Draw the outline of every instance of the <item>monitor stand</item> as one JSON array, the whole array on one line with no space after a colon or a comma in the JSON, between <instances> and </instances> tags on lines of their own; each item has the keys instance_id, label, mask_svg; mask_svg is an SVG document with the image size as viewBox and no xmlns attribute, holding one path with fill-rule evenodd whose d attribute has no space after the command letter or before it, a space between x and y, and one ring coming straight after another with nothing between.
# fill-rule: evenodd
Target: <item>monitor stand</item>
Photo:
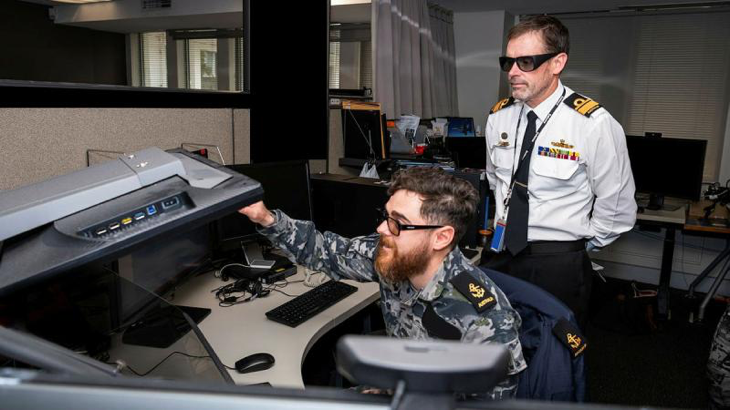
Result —
<instances>
[{"instance_id":1,"label":"monitor stand","mask_svg":"<svg viewBox=\"0 0 730 410\"><path fill-rule=\"evenodd\" d=\"M650 194L648 205L647 204L646 209L657 211L665 211L672 212L677 210L681 208L682 206L666 204L664 200L664 195L656 194Z\"/></svg>"},{"instance_id":2,"label":"monitor stand","mask_svg":"<svg viewBox=\"0 0 730 410\"><path fill-rule=\"evenodd\" d=\"M191 330L191 326L187 319L182 315L182 311L196 324L200 323L207 315L211 313L211 309L186 306L175 306L170 305L156 308L146 314L140 319L129 326L124 332L122 338L122 342L126 344L159 348L167 348L177 341Z\"/></svg>"},{"instance_id":3,"label":"monitor stand","mask_svg":"<svg viewBox=\"0 0 730 410\"><path fill-rule=\"evenodd\" d=\"M663 209L664 201L664 196L659 194L650 194L649 202L646 208L650 210L659 210Z\"/></svg>"}]
</instances>

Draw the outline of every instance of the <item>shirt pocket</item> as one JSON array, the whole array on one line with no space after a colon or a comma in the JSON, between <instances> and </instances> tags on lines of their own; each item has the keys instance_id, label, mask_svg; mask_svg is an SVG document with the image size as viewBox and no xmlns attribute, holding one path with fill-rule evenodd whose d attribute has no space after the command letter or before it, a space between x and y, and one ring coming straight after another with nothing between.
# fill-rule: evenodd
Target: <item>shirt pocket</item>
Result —
<instances>
[{"instance_id":1,"label":"shirt pocket","mask_svg":"<svg viewBox=\"0 0 730 410\"><path fill-rule=\"evenodd\" d=\"M536 155L531 158L531 169L539 176L565 181L571 179L580 166L578 161Z\"/></svg>"},{"instance_id":2,"label":"shirt pocket","mask_svg":"<svg viewBox=\"0 0 730 410\"><path fill-rule=\"evenodd\" d=\"M507 183L509 183L512 172L512 167L515 151L514 146L498 146L496 143L492 145L489 159L495 167L495 173L498 179Z\"/></svg>"}]
</instances>

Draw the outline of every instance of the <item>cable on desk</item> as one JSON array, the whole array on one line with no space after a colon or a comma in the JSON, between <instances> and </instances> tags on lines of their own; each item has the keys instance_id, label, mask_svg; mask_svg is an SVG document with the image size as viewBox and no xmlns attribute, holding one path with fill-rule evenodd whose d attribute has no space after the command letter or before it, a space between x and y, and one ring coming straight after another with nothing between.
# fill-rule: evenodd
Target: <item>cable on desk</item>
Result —
<instances>
[{"instance_id":1,"label":"cable on desk","mask_svg":"<svg viewBox=\"0 0 730 410\"><path fill-rule=\"evenodd\" d=\"M116 365L122 370L126 368L130 370L134 374L139 377L144 377L150 374L171 357L176 354L182 355L190 358L201 359L212 359L212 357L208 355L199 356L186 353L178 351L173 351L167 356L159 362L146 372L142 373L137 372L130 366L123 361L119 360L114 363L105 362L111 365ZM236 370L235 367L231 367L223 364L224 367L230 370Z\"/></svg>"},{"instance_id":2,"label":"cable on desk","mask_svg":"<svg viewBox=\"0 0 730 410\"><path fill-rule=\"evenodd\" d=\"M230 307L239 304L251 301L257 298L268 296L272 290L283 294L289 297L295 297L299 295L291 295L279 290L292 283L298 283L302 280L289 282L287 279L272 284L264 285L260 280L239 279L234 282L216 288L210 291L218 298L220 307Z\"/></svg>"}]
</instances>

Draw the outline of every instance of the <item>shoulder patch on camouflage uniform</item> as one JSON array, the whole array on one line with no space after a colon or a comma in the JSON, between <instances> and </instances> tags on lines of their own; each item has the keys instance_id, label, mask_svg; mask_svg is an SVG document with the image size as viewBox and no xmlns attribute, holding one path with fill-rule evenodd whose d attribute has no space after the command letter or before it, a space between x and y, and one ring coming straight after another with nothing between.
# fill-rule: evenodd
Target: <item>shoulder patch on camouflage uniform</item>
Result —
<instances>
[{"instance_id":1,"label":"shoulder patch on camouflage uniform","mask_svg":"<svg viewBox=\"0 0 730 410\"><path fill-rule=\"evenodd\" d=\"M510 106L514 104L515 100L513 97L509 97L502 100L501 100L494 105L490 111L490 115L502 109Z\"/></svg>"},{"instance_id":2,"label":"shoulder patch on camouflage uniform","mask_svg":"<svg viewBox=\"0 0 730 410\"><path fill-rule=\"evenodd\" d=\"M587 346L587 341L577 328L567 320L561 317L552 329L553 334L571 351L573 358L576 358L584 352Z\"/></svg>"},{"instance_id":3,"label":"shoulder patch on camouflage uniform","mask_svg":"<svg viewBox=\"0 0 730 410\"><path fill-rule=\"evenodd\" d=\"M433 306L429 303L422 317L422 322L430 337L448 340L461 340L462 335L460 330L455 326L451 324L437 314Z\"/></svg>"},{"instance_id":4,"label":"shoulder patch on camouflage uniform","mask_svg":"<svg viewBox=\"0 0 730 410\"><path fill-rule=\"evenodd\" d=\"M465 271L457 275L449 281L454 287L454 288L468 299L476 309L479 314L495 305L497 302L495 297L489 291L483 283L468 272Z\"/></svg>"},{"instance_id":5,"label":"shoulder patch on camouflage uniform","mask_svg":"<svg viewBox=\"0 0 730 410\"><path fill-rule=\"evenodd\" d=\"M601 105L595 101L587 97L581 95L577 93L573 93L564 100L564 103L571 107L579 113L587 117L590 117L592 113L601 108Z\"/></svg>"}]
</instances>

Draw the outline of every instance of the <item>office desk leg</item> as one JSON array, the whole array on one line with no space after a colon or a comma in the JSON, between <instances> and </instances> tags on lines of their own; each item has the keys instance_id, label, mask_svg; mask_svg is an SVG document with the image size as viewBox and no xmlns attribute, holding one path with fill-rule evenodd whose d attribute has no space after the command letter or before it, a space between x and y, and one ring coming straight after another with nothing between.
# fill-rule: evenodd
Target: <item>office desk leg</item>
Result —
<instances>
[{"instance_id":1,"label":"office desk leg","mask_svg":"<svg viewBox=\"0 0 730 410\"><path fill-rule=\"evenodd\" d=\"M711 286L703 301L702 301L698 310L698 321L701 322L703 321L706 308L710 301L714 296L717 290L727 274L730 269L728 266L730 260L724 264L723 268L719 271L717 276Z\"/></svg>"},{"instance_id":2,"label":"office desk leg","mask_svg":"<svg viewBox=\"0 0 730 410\"><path fill-rule=\"evenodd\" d=\"M666 228L660 273L659 284L659 288L657 297L658 309L658 317L661 319L668 319L669 311L669 293L672 269L673 255L675 240L675 228Z\"/></svg>"},{"instance_id":3,"label":"office desk leg","mask_svg":"<svg viewBox=\"0 0 730 410\"><path fill-rule=\"evenodd\" d=\"M727 257L730 256L730 238L726 242L726 247L701 273L689 286L688 295L689 298L693 298L695 289L720 262Z\"/></svg>"}]
</instances>

